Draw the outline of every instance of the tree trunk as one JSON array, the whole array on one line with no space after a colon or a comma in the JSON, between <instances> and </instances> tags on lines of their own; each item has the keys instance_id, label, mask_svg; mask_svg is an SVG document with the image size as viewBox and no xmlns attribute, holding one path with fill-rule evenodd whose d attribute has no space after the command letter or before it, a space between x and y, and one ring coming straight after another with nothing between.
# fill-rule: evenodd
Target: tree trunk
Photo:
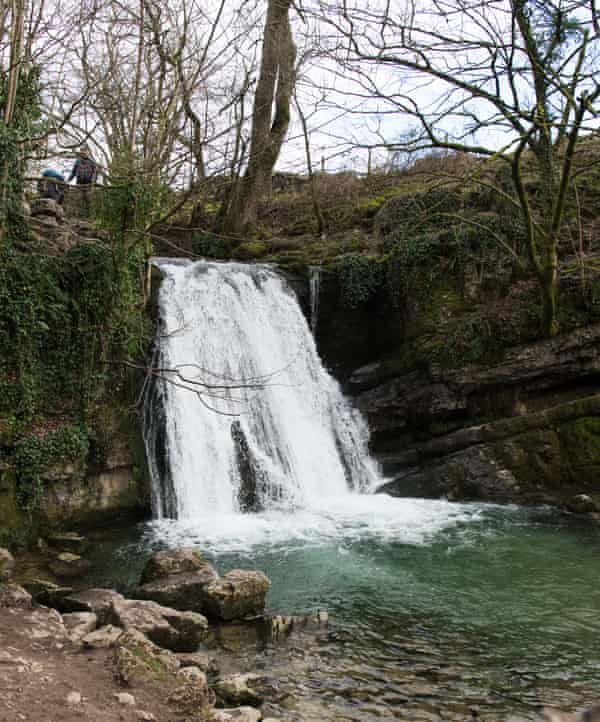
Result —
<instances>
[{"instance_id":1,"label":"tree trunk","mask_svg":"<svg viewBox=\"0 0 600 722\"><path fill-rule=\"evenodd\" d=\"M292 0L269 0L264 33L261 64L254 102L250 151L247 169L243 177L232 189L222 228L223 232L233 235L241 235L255 225L258 202L270 184L273 168L279 155L290 122L290 104L295 82L294 66L296 51L292 36L289 15ZM275 102L275 112L273 118L273 106Z\"/></svg>"},{"instance_id":2,"label":"tree trunk","mask_svg":"<svg viewBox=\"0 0 600 722\"><path fill-rule=\"evenodd\" d=\"M326 226L319 202L314 173L312 167L312 161L310 145L310 140L307 122L297 98L296 99L296 106L301 122L304 138L308 177L310 186L314 213L317 224L317 234L322 237L326 230Z\"/></svg>"}]
</instances>

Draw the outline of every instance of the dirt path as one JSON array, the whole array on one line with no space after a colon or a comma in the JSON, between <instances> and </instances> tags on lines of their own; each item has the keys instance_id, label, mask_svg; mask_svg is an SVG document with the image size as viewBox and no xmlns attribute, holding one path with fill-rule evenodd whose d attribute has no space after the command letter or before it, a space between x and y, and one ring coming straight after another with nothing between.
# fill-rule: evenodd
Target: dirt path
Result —
<instances>
[{"instance_id":1,"label":"dirt path","mask_svg":"<svg viewBox=\"0 0 600 722\"><path fill-rule=\"evenodd\" d=\"M104 649L79 651L68 639L60 616L56 611L42 607L32 609L0 608L0 722L79 722L86 720L97 722L138 722L142 720L161 722L185 722L186 718L176 714L165 703L169 687L144 686L129 690L120 687L113 678L110 661L112 652ZM132 694L135 700L133 705L120 703L116 695L124 692Z\"/></svg>"}]
</instances>

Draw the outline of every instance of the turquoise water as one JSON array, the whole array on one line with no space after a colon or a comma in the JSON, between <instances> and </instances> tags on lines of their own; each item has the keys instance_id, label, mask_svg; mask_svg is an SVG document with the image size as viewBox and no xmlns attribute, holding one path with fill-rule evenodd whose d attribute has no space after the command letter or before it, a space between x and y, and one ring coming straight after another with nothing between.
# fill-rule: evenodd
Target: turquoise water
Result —
<instances>
[{"instance_id":1,"label":"turquoise water","mask_svg":"<svg viewBox=\"0 0 600 722\"><path fill-rule=\"evenodd\" d=\"M143 525L95 544L96 582L109 581L127 589L136 584L142 565L153 549L184 544L200 547L221 573L235 567L262 569L273 582L267 603L273 612L298 613L327 609L331 624L308 641L291 636L284 642L249 645L245 652L248 668L262 667L281 678L296 701L286 712L286 719L318 720L445 719L534 719L542 704L573 710L600 699L600 586L599 582L600 526L548 510L395 499L380 497L355 497L351 503L329 500L318 510L220 517Z\"/></svg>"}]
</instances>

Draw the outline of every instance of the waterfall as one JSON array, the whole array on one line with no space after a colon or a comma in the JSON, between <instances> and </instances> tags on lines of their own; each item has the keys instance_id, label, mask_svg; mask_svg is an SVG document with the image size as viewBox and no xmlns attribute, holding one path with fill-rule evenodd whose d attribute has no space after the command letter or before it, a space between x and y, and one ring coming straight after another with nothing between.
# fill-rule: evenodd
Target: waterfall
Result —
<instances>
[{"instance_id":1,"label":"waterfall","mask_svg":"<svg viewBox=\"0 0 600 722\"><path fill-rule=\"evenodd\" d=\"M153 486L153 503L155 517L193 517L209 511L221 512L316 506L323 499L373 489L379 479L375 464L368 454L368 428L359 413L345 400L338 385L321 364L311 332L294 295L283 279L266 266L157 260L162 276L159 298L160 320L154 380L145 397L144 434Z\"/></svg>"},{"instance_id":2,"label":"waterfall","mask_svg":"<svg viewBox=\"0 0 600 722\"><path fill-rule=\"evenodd\" d=\"M313 336L316 337L316 333L318 321L319 307L320 282L321 270L320 266L309 266L309 287L310 309L310 325Z\"/></svg>"}]
</instances>

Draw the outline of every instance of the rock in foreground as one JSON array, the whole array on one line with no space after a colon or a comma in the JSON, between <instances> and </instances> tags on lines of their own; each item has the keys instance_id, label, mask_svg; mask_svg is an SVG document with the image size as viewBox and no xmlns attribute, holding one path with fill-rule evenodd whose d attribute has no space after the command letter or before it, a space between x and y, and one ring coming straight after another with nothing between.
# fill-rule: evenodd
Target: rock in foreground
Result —
<instances>
[{"instance_id":1,"label":"rock in foreground","mask_svg":"<svg viewBox=\"0 0 600 722\"><path fill-rule=\"evenodd\" d=\"M173 550L165 550L153 554L147 562L142 573L141 583L146 584L173 575L201 572L203 573L208 571L216 578L216 573L209 563L204 559L201 553L193 548L187 547L180 547Z\"/></svg>"},{"instance_id":2,"label":"rock in foreground","mask_svg":"<svg viewBox=\"0 0 600 722\"><path fill-rule=\"evenodd\" d=\"M238 707L240 708L216 710L213 712L209 722L259 722L262 718L261 712L253 707Z\"/></svg>"},{"instance_id":3,"label":"rock in foreground","mask_svg":"<svg viewBox=\"0 0 600 722\"><path fill-rule=\"evenodd\" d=\"M270 581L262 572L256 571L232 570L223 577L210 584L206 591L206 603L205 612L209 618L218 619L228 621L263 615L265 610L266 596L270 586Z\"/></svg>"},{"instance_id":4,"label":"rock in foreground","mask_svg":"<svg viewBox=\"0 0 600 722\"><path fill-rule=\"evenodd\" d=\"M7 549L0 547L0 582L7 581L11 577L14 570L15 565L15 561L11 553Z\"/></svg>"},{"instance_id":5,"label":"rock in foreground","mask_svg":"<svg viewBox=\"0 0 600 722\"><path fill-rule=\"evenodd\" d=\"M196 651L201 641L205 638L208 627L206 618L194 612L182 612L163 606L151 601L117 599L113 601L106 615L106 622L122 628L126 631L131 630L137 630L144 634L153 642L161 647L180 652L192 652Z\"/></svg>"},{"instance_id":6,"label":"rock in foreground","mask_svg":"<svg viewBox=\"0 0 600 722\"><path fill-rule=\"evenodd\" d=\"M136 590L136 596L174 609L200 612L210 618L225 621L239 620L264 615L266 595L270 586L269 579L261 572L253 571L233 570L220 579L212 566L194 549L184 547L173 550L158 552L149 559L142 574L142 585Z\"/></svg>"}]
</instances>

